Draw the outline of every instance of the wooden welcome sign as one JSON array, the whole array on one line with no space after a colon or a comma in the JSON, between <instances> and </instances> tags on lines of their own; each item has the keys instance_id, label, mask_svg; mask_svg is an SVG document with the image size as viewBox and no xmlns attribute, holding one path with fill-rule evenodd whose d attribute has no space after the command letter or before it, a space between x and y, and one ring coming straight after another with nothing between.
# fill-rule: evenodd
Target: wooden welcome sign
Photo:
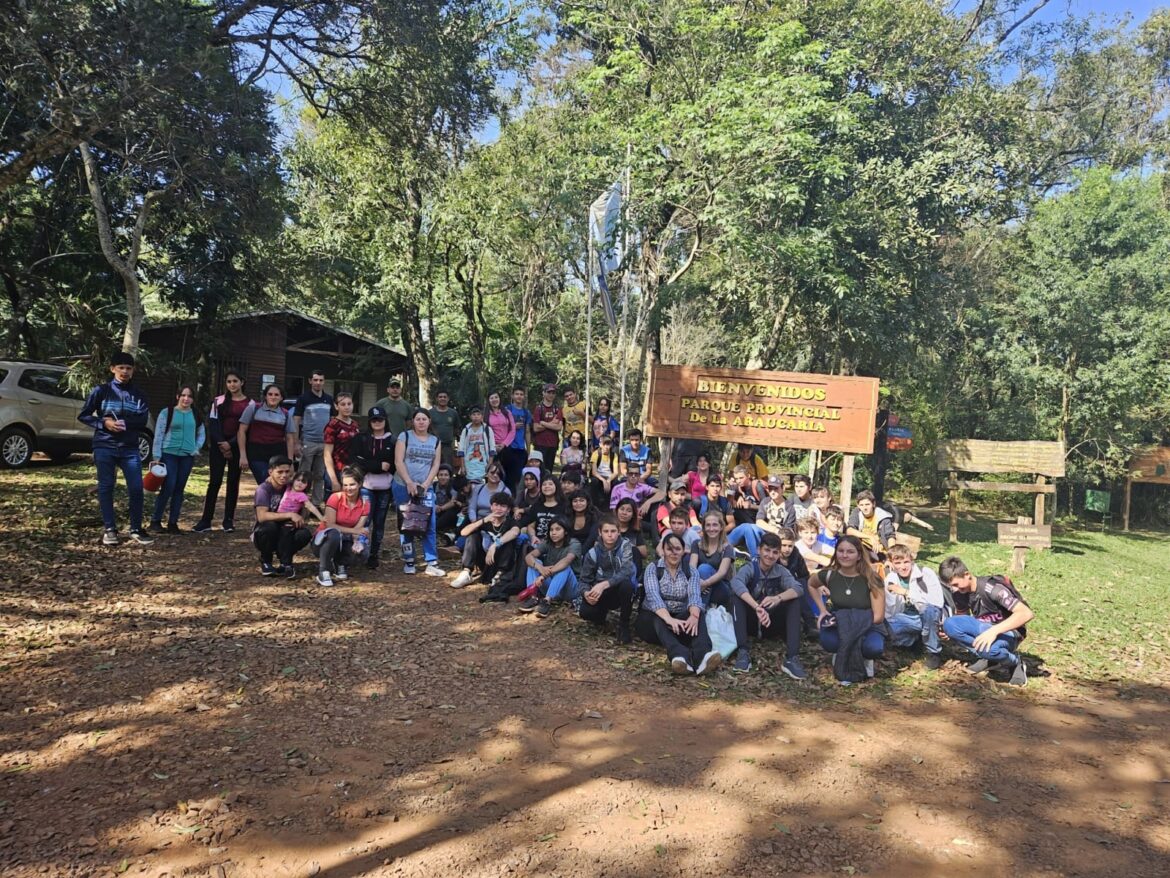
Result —
<instances>
[{"instance_id":1,"label":"wooden welcome sign","mask_svg":"<svg viewBox=\"0 0 1170 878\"><path fill-rule=\"evenodd\" d=\"M873 452L879 383L876 378L660 365L653 372L650 388L650 409L645 431L654 436L745 443L768 447L825 450L855 454Z\"/></svg>"},{"instance_id":2,"label":"wooden welcome sign","mask_svg":"<svg viewBox=\"0 0 1170 878\"><path fill-rule=\"evenodd\" d=\"M873 452L879 387L877 378L749 370L717 369L702 367L657 365L652 373L649 391L650 407L644 432L664 439L663 462L667 461L671 441L676 438L742 443L767 447L833 451L843 453L839 504L847 515L851 501L854 454Z\"/></svg>"}]
</instances>

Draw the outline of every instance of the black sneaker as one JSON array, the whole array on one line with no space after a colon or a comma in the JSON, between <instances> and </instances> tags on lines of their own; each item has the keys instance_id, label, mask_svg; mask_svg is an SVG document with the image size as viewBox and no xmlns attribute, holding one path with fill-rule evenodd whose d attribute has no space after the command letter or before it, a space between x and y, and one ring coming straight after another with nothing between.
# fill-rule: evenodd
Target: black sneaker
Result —
<instances>
[{"instance_id":1,"label":"black sneaker","mask_svg":"<svg viewBox=\"0 0 1170 878\"><path fill-rule=\"evenodd\" d=\"M277 574L277 568L269 561L261 560L260 567L261 575L264 576L269 577Z\"/></svg>"},{"instance_id":2,"label":"black sneaker","mask_svg":"<svg viewBox=\"0 0 1170 878\"><path fill-rule=\"evenodd\" d=\"M294 564L288 564L282 566L283 574L287 580L292 580L296 578L296 569Z\"/></svg>"},{"instance_id":3,"label":"black sneaker","mask_svg":"<svg viewBox=\"0 0 1170 878\"><path fill-rule=\"evenodd\" d=\"M231 520L225 520L222 525L222 531L228 533L234 532L234 522Z\"/></svg>"},{"instance_id":4,"label":"black sneaker","mask_svg":"<svg viewBox=\"0 0 1170 878\"><path fill-rule=\"evenodd\" d=\"M201 520L194 525L191 529L193 533L204 533L212 531L212 525L208 522Z\"/></svg>"},{"instance_id":5,"label":"black sneaker","mask_svg":"<svg viewBox=\"0 0 1170 878\"><path fill-rule=\"evenodd\" d=\"M620 626L617 633L617 642L624 645L631 644L633 640L629 626Z\"/></svg>"},{"instance_id":6,"label":"black sneaker","mask_svg":"<svg viewBox=\"0 0 1170 878\"><path fill-rule=\"evenodd\" d=\"M166 533L176 535L183 533L180 528L177 524L168 524L166 527Z\"/></svg>"},{"instance_id":7,"label":"black sneaker","mask_svg":"<svg viewBox=\"0 0 1170 878\"><path fill-rule=\"evenodd\" d=\"M750 652L746 649L738 649L733 669L735 672L745 673L749 672L751 668L751 661Z\"/></svg>"},{"instance_id":8,"label":"black sneaker","mask_svg":"<svg viewBox=\"0 0 1170 878\"><path fill-rule=\"evenodd\" d=\"M151 533L156 534L160 534L165 533L161 522L151 522L147 529Z\"/></svg>"},{"instance_id":9,"label":"black sneaker","mask_svg":"<svg viewBox=\"0 0 1170 878\"><path fill-rule=\"evenodd\" d=\"M536 605L535 614L537 618L547 618L551 613L551 604L546 600L542 600Z\"/></svg>"},{"instance_id":10,"label":"black sneaker","mask_svg":"<svg viewBox=\"0 0 1170 878\"><path fill-rule=\"evenodd\" d=\"M366 567L369 569L377 569L379 566L379 559L376 557L369 557L366 562Z\"/></svg>"},{"instance_id":11,"label":"black sneaker","mask_svg":"<svg viewBox=\"0 0 1170 878\"><path fill-rule=\"evenodd\" d=\"M103 533L101 544L108 547L117 546L119 542L117 531L113 529L106 529Z\"/></svg>"},{"instance_id":12,"label":"black sneaker","mask_svg":"<svg viewBox=\"0 0 1170 878\"><path fill-rule=\"evenodd\" d=\"M539 598L534 595L527 598L519 604L518 611L525 613L530 613L535 611L540 602Z\"/></svg>"},{"instance_id":13,"label":"black sneaker","mask_svg":"<svg viewBox=\"0 0 1170 878\"><path fill-rule=\"evenodd\" d=\"M977 675L986 672L992 667L992 663L986 659L980 659L966 666L965 670L968 674Z\"/></svg>"},{"instance_id":14,"label":"black sneaker","mask_svg":"<svg viewBox=\"0 0 1170 878\"><path fill-rule=\"evenodd\" d=\"M154 539L145 533L139 530L132 530L129 535L131 540L132 541L140 545L153 545Z\"/></svg>"},{"instance_id":15,"label":"black sneaker","mask_svg":"<svg viewBox=\"0 0 1170 878\"><path fill-rule=\"evenodd\" d=\"M944 660L941 652L935 653L927 652L925 659L925 667L929 670L934 671L938 670L943 666Z\"/></svg>"},{"instance_id":16,"label":"black sneaker","mask_svg":"<svg viewBox=\"0 0 1170 878\"><path fill-rule=\"evenodd\" d=\"M1021 687L1026 686L1027 682L1026 664L1021 657L1018 661L1008 681L1009 685Z\"/></svg>"}]
</instances>

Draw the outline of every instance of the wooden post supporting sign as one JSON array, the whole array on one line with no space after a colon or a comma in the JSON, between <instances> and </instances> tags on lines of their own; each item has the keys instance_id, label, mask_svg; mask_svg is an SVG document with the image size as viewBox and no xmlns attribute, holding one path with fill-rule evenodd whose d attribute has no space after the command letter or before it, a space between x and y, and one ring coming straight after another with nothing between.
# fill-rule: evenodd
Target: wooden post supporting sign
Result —
<instances>
[{"instance_id":1,"label":"wooden post supporting sign","mask_svg":"<svg viewBox=\"0 0 1170 878\"><path fill-rule=\"evenodd\" d=\"M855 454L844 454L842 460L840 505L847 522L850 512L850 507L852 496Z\"/></svg>"},{"instance_id":2,"label":"wooden post supporting sign","mask_svg":"<svg viewBox=\"0 0 1170 878\"><path fill-rule=\"evenodd\" d=\"M1031 518L1019 517L1016 524L1001 523L997 525L997 542L1001 545L1013 546L1013 551L1010 572L1018 573L1023 571L1028 550L1040 550L1051 547L1051 526L1033 524Z\"/></svg>"}]
</instances>

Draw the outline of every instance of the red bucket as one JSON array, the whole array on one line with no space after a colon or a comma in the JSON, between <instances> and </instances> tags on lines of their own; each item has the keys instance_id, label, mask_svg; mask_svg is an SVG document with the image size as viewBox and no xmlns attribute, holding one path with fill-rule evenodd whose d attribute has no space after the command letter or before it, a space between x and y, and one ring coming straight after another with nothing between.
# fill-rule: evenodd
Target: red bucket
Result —
<instances>
[{"instance_id":1,"label":"red bucket","mask_svg":"<svg viewBox=\"0 0 1170 878\"><path fill-rule=\"evenodd\" d=\"M146 491L153 492L157 492L164 484L167 472L165 465L161 463L154 463L143 476L143 487Z\"/></svg>"}]
</instances>

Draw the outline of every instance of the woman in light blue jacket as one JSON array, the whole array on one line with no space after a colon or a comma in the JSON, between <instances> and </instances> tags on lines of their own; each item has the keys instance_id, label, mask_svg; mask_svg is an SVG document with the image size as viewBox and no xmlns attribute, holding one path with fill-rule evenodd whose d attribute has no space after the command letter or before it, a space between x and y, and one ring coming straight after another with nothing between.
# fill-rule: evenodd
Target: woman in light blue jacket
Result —
<instances>
[{"instance_id":1,"label":"woman in light blue jacket","mask_svg":"<svg viewBox=\"0 0 1170 878\"><path fill-rule=\"evenodd\" d=\"M150 530L157 533L162 532L162 516L169 503L169 514L166 533L179 534L178 521L184 497L184 492L195 458L205 441L205 429L202 417L194 407L194 390L186 385L180 388L175 404L161 412L157 422L152 452L152 463L161 462L166 468L166 479L156 499Z\"/></svg>"}]
</instances>

